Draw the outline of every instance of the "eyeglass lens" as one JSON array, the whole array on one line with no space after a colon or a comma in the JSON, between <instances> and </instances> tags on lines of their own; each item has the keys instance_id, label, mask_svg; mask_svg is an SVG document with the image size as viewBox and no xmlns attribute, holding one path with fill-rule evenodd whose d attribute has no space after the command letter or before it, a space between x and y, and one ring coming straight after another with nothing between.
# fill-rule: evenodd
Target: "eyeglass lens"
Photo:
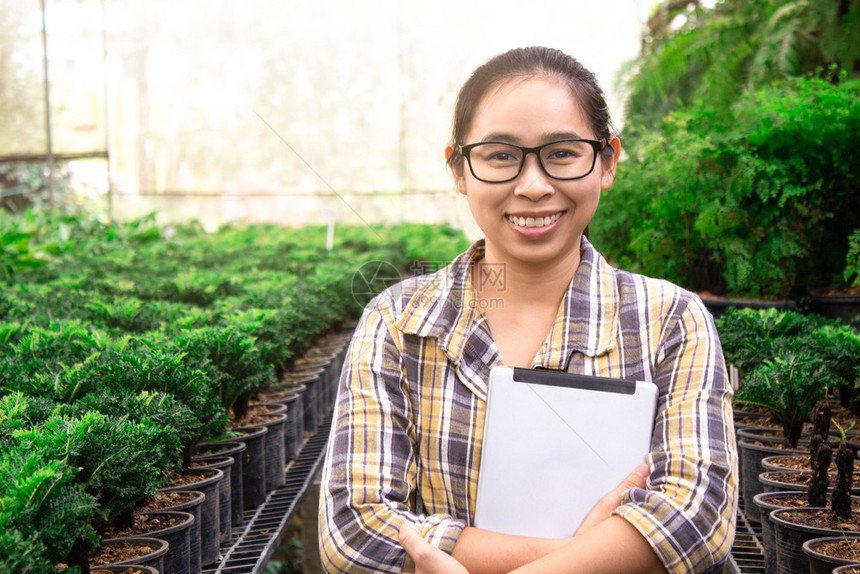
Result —
<instances>
[{"instance_id":1,"label":"eyeglass lens","mask_svg":"<svg viewBox=\"0 0 860 574\"><path fill-rule=\"evenodd\" d=\"M516 178L524 162L524 152L516 146L500 143L487 142L476 145L471 149L470 158L471 169L476 178L491 182L499 182ZM585 176L592 170L595 160L595 151L590 143L582 141L561 141L548 144L539 150L540 161L547 173L552 177L562 179L571 179Z\"/></svg>"}]
</instances>

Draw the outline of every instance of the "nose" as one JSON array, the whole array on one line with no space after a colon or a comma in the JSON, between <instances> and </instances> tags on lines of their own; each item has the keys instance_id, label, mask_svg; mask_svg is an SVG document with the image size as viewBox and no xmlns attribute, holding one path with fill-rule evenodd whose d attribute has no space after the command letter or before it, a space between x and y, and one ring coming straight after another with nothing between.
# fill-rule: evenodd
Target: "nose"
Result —
<instances>
[{"instance_id":1,"label":"nose","mask_svg":"<svg viewBox=\"0 0 860 574\"><path fill-rule=\"evenodd\" d=\"M552 195L555 191L550 178L541 165L536 153L528 153L524 159L524 164L521 172L516 180L515 194L536 201L548 195Z\"/></svg>"}]
</instances>

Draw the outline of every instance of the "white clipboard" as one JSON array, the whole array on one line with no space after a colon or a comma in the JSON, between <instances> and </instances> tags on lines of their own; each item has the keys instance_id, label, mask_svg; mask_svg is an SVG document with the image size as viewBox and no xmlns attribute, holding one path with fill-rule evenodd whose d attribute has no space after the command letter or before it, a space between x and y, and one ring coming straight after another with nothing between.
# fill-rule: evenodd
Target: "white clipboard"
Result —
<instances>
[{"instance_id":1,"label":"white clipboard","mask_svg":"<svg viewBox=\"0 0 860 574\"><path fill-rule=\"evenodd\" d=\"M653 383L586 376L547 370L494 367L490 374L474 523L476 527L502 533L545 538L564 538L572 536L597 501L614 488L643 461L649 451L659 389Z\"/></svg>"}]
</instances>

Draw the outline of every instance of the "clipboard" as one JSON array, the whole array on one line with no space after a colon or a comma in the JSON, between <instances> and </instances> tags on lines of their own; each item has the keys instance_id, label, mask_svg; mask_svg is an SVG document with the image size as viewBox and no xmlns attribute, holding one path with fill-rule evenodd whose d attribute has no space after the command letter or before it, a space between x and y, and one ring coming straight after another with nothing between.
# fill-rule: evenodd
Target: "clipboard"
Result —
<instances>
[{"instance_id":1,"label":"clipboard","mask_svg":"<svg viewBox=\"0 0 860 574\"><path fill-rule=\"evenodd\" d=\"M545 538L566 538L572 536L598 500L618 485L646 456L650 449L658 392L654 383L579 375L549 370L494 367L490 374L474 522L476 527L502 533Z\"/></svg>"}]
</instances>

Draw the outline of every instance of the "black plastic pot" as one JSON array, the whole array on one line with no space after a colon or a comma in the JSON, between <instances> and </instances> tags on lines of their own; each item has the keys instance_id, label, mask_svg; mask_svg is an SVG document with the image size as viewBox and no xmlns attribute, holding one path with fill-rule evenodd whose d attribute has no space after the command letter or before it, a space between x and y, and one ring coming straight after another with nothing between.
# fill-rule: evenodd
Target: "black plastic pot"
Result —
<instances>
[{"instance_id":1,"label":"black plastic pot","mask_svg":"<svg viewBox=\"0 0 860 574\"><path fill-rule=\"evenodd\" d=\"M844 535L839 530L814 527L794 523L787 520L782 516L789 512L808 513L825 510L820 508L796 508L773 510L770 514L770 519L773 526L776 544L776 550L777 566L779 574L809 574L809 561L807 556L803 551L803 544L808 540L815 538ZM860 511L853 511L856 516Z\"/></svg>"},{"instance_id":2,"label":"black plastic pot","mask_svg":"<svg viewBox=\"0 0 860 574\"><path fill-rule=\"evenodd\" d=\"M160 511L177 511L191 513L195 520L192 525L189 542L190 546L190 568L191 572L199 572L202 566L201 557L200 540L201 510L207 496L202 491L186 490L183 492L194 496L191 500L170 506L163 507L158 509Z\"/></svg>"},{"instance_id":3,"label":"black plastic pot","mask_svg":"<svg viewBox=\"0 0 860 574\"><path fill-rule=\"evenodd\" d=\"M237 427L236 430L247 430L257 427L262 427L267 429L263 439L264 457L264 491L267 492L284 485L285 480L284 430L287 416L284 412L280 414L262 415L264 422L255 423L254 427Z\"/></svg>"},{"instance_id":4,"label":"black plastic pot","mask_svg":"<svg viewBox=\"0 0 860 574\"><path fill-rule=\"evenodd\" d=\"M293 459L298 451L299 445L300 429L297 424L296 413L301 402L300 398L295 392L289 391L279 391L281 392L265 395L259 397L260 402L253 403L254 405L271 406L277 405L285 408L287 417L284 426L284 455L285 463Z\"/></svg>"},{"instance_id":5,"label":"black plastic pot","mask_svg":"<svg viewBox=\"0 0 860 574\"><path fill-rule=\"evenodd\" d=\"M205 460L215 457L228 456L234 460L233 466L230 475L230 517L229 526L234 527L242 526L243 518L243 466L244 452L247 448L246 443L236 440L224 440L200 443L196 444L197 455L192 457L192 461ZM222 536L224 530L222 525Z\"/></svg>"},{"instance_id":6,"label":"black plastic pot","mask_svg":"<svg viewBox=\"0 0 860 574\"><path fill-rule=\"evenodd\" d=\"M716 318L723 314L727 309L734 308L768 309L773 308L781 310L794 309L796 305L795 301L787 300L774 301L764 300L738 299L709 297L702 297L702 300L709 312Z\"/></svg>"},{"instance_id":7,"label":"black plastic pot","mask_svg":"<svg viewBox=\"0 0 860 574\"><path fill-rule=\"evenodd\" d=\"M803 455L805 451L783 448L783 439L763 436L759 433L750 429L738 431L738 444L739 456L742 460L741 465L741 488L744 504L744 512L748 520L756 523L761 522L761 517L757 506L752 502L755 496L764 490L759 478L763 470L761 460L768 456L778 454L796 454ZM765 444L753 444L760 441Z\"/></svg>"},{"instance_id":8,"label":"black plastic pot","mask_svg":"<svg viewBox=\"0 0 860 574\"><path fill-rule=\"evenodd\" d=\"M819 291L810 293L810 311L826 317L839 319L845 322L849 322L855 317L860 315L860 294L837 294L829 295Z\"/></svg>"},{"instance_id":9,"label":"black plastic pot","mask_svg":"<svg viewBox=\"0 0 860 574\"><path fill-rule=\"evenodd\" d=\"M843 542L848 538L859 540L858 534L848 534L840 536L816 538L808 540L803 543L802 550L809 560L809 574L831 574L835 568L845 565L860 565L860 554L853 560L849 560L831 556L822 553L818 550L822 544L835 543L839 543Z\"/></svg>"},{"instance_id":10,"label":"black plastic pot","mask_svg":"<svg viewBox=\"0 0 860 574\"><path fill-rule=\"evenodd\" d=\"M167 572L179 574L190 571L191 559L191 532L194 521L193 515L187 512L175 511L153 511L140 514L141 516L154 515L166 517L181 518L181 523L164 529L132 536L131 538L158 538L164 540L168 543L168 551L164 556L162 572Z\"/></svg>"},{"instance_id":11,"label":"black plastic pot","mask_svg":"<svg viewBox=\"0 0 860 574\"><path fill-rule=\"evenodd\" d=\"M167 541L159 538L143 537L135 538L123 538L101 539L100 546L118 546L124 544L131 544L142 547L147 547L151 550L137 558L129 560L95 566L91 564L91 568L96 567L120 567L135 566L150 567L154 569L158 572L164 572L164 556L167 554L169 546Z\"/></svg>"},{"instance_id":12,"label":"black plastic pot","mask_svg":"<svg viewBox=\"0 0 860 574\"><path fill-rule=\"evenodd\" d=\"M762 543L766 574L777 574L776 549L776 544L773 529L769 515L772 510L787 508L782 504L777 504L775 501L803 495L804 494L797 491L784 491L780 492L764 492L756 495L753 499L753 503L757 506L762 517L761 523L762 531Z\"/></svg>"},{"instance_id":13,"label":"black plastic pot","mask_svg":"<svg viewBox=\"0 0 860 574\"><path fill-rule=\"evenodd\" d=\"M203 492L206 497L200 512L201 516L199 532L200 556L201 564L206 565L216 562L219 556L220 538L220 497L219 493L220 483L224 477L223 471L216 469L184 469L177 472L182 475L204 475L203 479L184 485L164 488L163 491L187 491L191 490ZM192 540L192 554L194 552Z\"/></svg>"},{"instance_id":14,"label":"black plastic pot","mask_svg":"<svg viewBox=\"0 0 860 574\"><path fill-rule=\"evenodd\" d=\"M282 399L279 401L287 405L287 421L285 429L285 457L289 459L295 456L303 443L305 430L304 413L307 407L306 403L309 399L306 385L299 383L282 383L272 388L274 392L285 393L289 393L291 398L286 400ZM287 433L296 435L292 440L295 444L295 450L291 455L287 454L290 448L287 444Z\"/></svg>"},{"instance_id":15,"label":"black plastic pot","mask_svg":"<svg viewBox=\"0 0 860 574\"><path fill-rule=\"evenodd\" d=\"M216 469L221 471L225 477L218 483L219 509L219 526L220 534L219 539L222 544L229 541L232 531L231 525L232 515L232 502L231 498L232 480L232 474L235 463L235 458L227 456L218 457L214 457L196 460L194 459L198 457L192 457L193 468L208 469Z\"/></svg>"},{"instance_id":16,"label":"black plastic pot","mask_svg":"<svg viewBox=\"0 0 860 574\"><path fill-rule=\"evenodd\" d=\"M323 402L322 393L322 378L323 374L322 370L318 370L316 375L298 376L289 374L285 375L283 386L305 387L302 396L302 405L303 437L315 435L317 428L322 420L322 406Z\"/></svg>"},{"instance_id":17,"label":"black plastic pot","mask_svg":"<svg viewBox=\"0 0 860 574\"><path fill-rule=\"evenodd\" d=\"M266 463L264 443L264 438L269 429L265 427L251 427L243 431L235 430L244 434L232 440L241 440L247 447L242 456L242 492L243 510L257 508L266 498L265 481Z\"/></svg>"}]
</instances>

